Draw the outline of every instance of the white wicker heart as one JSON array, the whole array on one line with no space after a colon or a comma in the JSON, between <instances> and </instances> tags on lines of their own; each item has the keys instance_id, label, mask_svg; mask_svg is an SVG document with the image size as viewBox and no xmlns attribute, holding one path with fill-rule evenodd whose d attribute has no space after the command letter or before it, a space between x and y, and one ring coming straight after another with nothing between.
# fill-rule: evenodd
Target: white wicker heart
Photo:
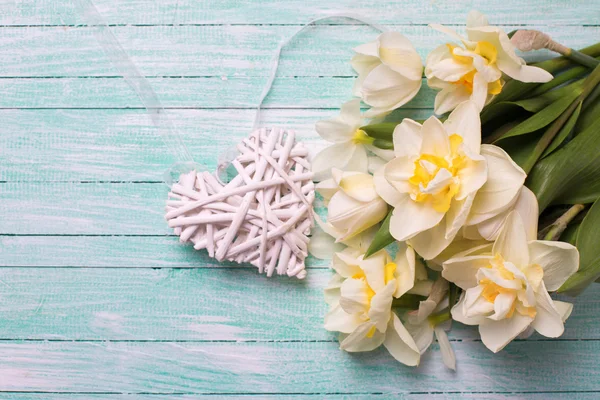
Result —
<instances>
[{"instance_id":1,"label":"white wicker heart","mask_svg":"<svg viewBox=\"0 0 600 400\"><path fill-rule=\"evenodd\" d=\"M308 235L313 224L312 205L315 195L307 149L295 141L295 132L277 129L258 129L236 147L240 154L230 163L237 170L237 176L224 186L217 180L214 174L194 171L181 175L179 182L172 186L167 203L166 219L182 242L192 241L196 250L207 249L209 255L219 261L226 260L242 263L249 263L257 267L260 273L294 276L301 279L306 276L305 261L307 254Z\"/></svg>"}]
</instances>

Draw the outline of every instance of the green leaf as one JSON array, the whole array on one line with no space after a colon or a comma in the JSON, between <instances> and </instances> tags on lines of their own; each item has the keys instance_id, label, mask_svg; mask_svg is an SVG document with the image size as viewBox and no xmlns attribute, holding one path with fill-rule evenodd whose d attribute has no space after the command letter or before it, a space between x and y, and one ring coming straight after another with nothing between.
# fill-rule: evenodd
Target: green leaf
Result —
<instances>
[{"instance_id":1,"label":"green leaf","mask_svg":"<svg viewBox=\"0 0 600 400\"><path fill-rule=\"evenodd\" d=\"M572 244L572 245L576 245L577 238L581 224L581 222L577 222L579 223L573 223L568 225L568 226L562 234L560 238L560 241L566 242Z\"/></svg>"},{"instance_id":2,"label":"green leaf","mask_svg":"<svg viewBox=\"0 0 600 400\"><path fill-rule=\"evenodd\" d=\"M527 134L541 129L547 126L557 119L573 102L582 92L579 90L572 90L563 97L556 100L515 127L508 132L496 141L501 141L511 137Z\"/></svg>"},{"instance_id":3,"label":"green leaf","mask_svg":"<svg viewBox=\"0 0 600 400\"><path fill-rule=\"evenodd\" d=\"M367 250L365 254L364 258L367 258L391 244L394 243L395 240L389 231L390 220L392 215L393 209L389 211L387 216L383 222L380 228L375 235L371 244Z\"/></svg>"},{"instance_id":4,"label":"green leaf","mask_svg":"<svg viewBox=\"0 0 600 400\"><path fill-rule=\"evenodd\" d=\"M367 135L374 138L392 142L393 140L393 132L395 128L399 123L397 122L385 122L387 123L382 123L366 125L359 128L368 134Z\"/></svg>"},{"instance_id":5,"label":"green leaf","mask_svg":"<svg viewBox=\"0 0 600 400\"><path fill-rule=\"evenodd\" d=\"M419 308L420 302L425 300L428 298L420 295L410 294L405 294L398 298L394 298L392 304L392 308L402 308L414 310Z\"/></svg>"},{"instance_id":6,"label":"green leaf","mask_svg":"<svg viewBox=\"0 0 600 400\"><path fill-rule=\"evenodd\" d=\"M373 147L374 146L381 149L387 150L391 150L395 147L393 147L393 142L381 139L375 139L373 143Z\"/></svg>"},{"instance_id":7,"label":"green leaf","mask_svg":"<svg viewBox=\"0 0 600 400\"><path fill-rule=\"evenodd\" d=\"M526 185L535 193L539 203L540 213L550 204L584 204L594 202L600 195L600 152L597 145L600 141L600 116L594 123L563 147L537 163L531 171L527 179Z\"/></svg>"},{"instance_id":8,"label":"green leaf","mask_svg":"<svg viewBox=\"0 0 600 400\"><path fill-rule=\"evenodd\" d=\"M572 295L578 295L591 283L600 277L600 246L598 246L598 239L600 236L600 200L596 200L581 223L576 241L576 245L580 254L580 261L579 270L564 283L559 290L559 292L565 292Z\"/></svg>"},{"instance_id":9,"label":"green leaf","mask_svg":"<svg viewBox=\"0 0 600 400\"><path fill-rule=\"evenodd\" d=\"M561 129L544 152L541 157L544 158L550 154L562 144L572 131L578 120L582 107L582 102L579 102L578 106L574 112L569 118L565 125Z\"/></svg>"}]
</instances>

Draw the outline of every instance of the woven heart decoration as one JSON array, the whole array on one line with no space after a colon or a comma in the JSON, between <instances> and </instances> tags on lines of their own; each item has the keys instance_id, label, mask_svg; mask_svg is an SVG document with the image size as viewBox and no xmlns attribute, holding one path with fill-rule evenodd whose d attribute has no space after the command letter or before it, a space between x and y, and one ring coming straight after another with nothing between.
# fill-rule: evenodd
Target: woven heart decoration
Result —
<instances>
[{"instance_id":1,"label":"woven heart decoration","mask_svg":"<svg viewBox=\"0 0 600 400\"><path fill-rule=\"evenodd\" d=\"M209 256L221 261L226 260L242 263L249 263L257 267L259 272L271 277L274 273L296 277L302 279L306 276L305 259L307 255L308 235L313 224L312 205L315 195L307 149L297 142L293 131L277 129L258 129L236 147L239 153L231 163L238 174L228 183L222 184L214 173L193 171L181 175L179 181L172 185L167 204L166 220L183 242L192 242L196 250L207 249Z\"/></svg>"}]
</instances>

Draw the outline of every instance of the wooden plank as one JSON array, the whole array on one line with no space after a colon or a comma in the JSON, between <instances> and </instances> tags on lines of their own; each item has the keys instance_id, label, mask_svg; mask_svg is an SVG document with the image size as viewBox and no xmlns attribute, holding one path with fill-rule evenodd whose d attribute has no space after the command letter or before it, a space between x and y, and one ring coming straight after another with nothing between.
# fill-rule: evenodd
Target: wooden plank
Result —
<instances>
[{"instance_id":1,"label":"wooden plank","mask_svg":"<svg viewBox=\"0 0 600 400\"><path fill-rule=\"evenodd\" d=\"M450 2L424 2L416 0L390 0L383 2L375 0L363 0L359 2L342 2L331 0L295 0L282 3L275 0L268 0L257 2L239 2L231 0L210 3L210 7L200 7L192 0L163 0L159 2L148 0L136 0L124 2L117 2L106 0L93 0L99 11L109 24L245 24L249 23L266 24L303 24L317 16L345 12L368 17L382 23L407 24L427 24L431 23L464 24L467 11L474 8L486 13L495 24L529 23L562 25L566 24L583 25L598 23L598 8L595 0L579 0L576 7L566 0L554 1L532 0L524 4L512 1L500 2L457 0ZM59 2L51 0L24 1L6 0L0 7L0 23L6 25L77 25L85 22L81 17L71 2ZM343 20L335 23L349 23Z\"/></svg>"},{"instance_id":2,"label":"wooden plank","mask_svg":"<svg viewBox=\"0 0 600 400\"><path fill-rule=\"evenodd\" d=\"M522 393L468 393L464 392L456 393L413 393L403 394L402 399L409 400L452 400L456 399L497 400L502 400L508 397L517 398L526 398L530 400L562 400L566 398L573 400L595 400L600 396L600 392L560 391L562 392ZM291 400L310 398L337 400L356 400L389 399L390 394L384 393L358 394L307 394L266 394L218 395L219 400L270 400L274 399ZM85 400L89 399L132 400L132 394L97 394L51 393L0 393L0 399L21 400ZM144 394L135 394L135 400L181 400L214 399L216 395L210 394L206 395L198 394L191 395L187 394L167 394L163 395L157 394L148 395Z\"/></svg>"},{"instance_id":3,"label":"wooden plank","mask_svg":"<svg viewBox=\"0 0 600 400\"><path fill-rule=\"evenodd\" d=\"M0 80L0 92L4 94L0 99L0 108L111 108L140 108L144 106L135 93L122 78L8 78ZM149 82L157 93L165 108L255 108L266 83L266 77L233 77L225 79L218 77L208 78L150 78ZM341 103L352 98L351 91L355 77L282 77L277 80L271 92L265 101L264 108L289 108L293 109L308 108L339 108ZM429 88L424 79L421 91L405 108L432 108L436 92Z\"/></svg>"},{"instance_id":4,"label":"wooden plank","mask_svg":"<svg viewBox=\"0 0 600 400\"><path fill-rule=\"evenodd\" d=\"M101 268L0 268L0 296L2 300L0 311L0 339L55 340L103 340L126 341L136 340L153 341L177 340L182 341L335 341L335 334L323 329L323 318L328 310L322 292L333 273L326 269L311 269L305 281L280 277L269 279L256 273L252 267L220 269L215 263L203 263L199 269ZM594 285L576 299L570 299L575 305L573 313L567 323L565 333L557 340L600 340L600 322L597 317L600 306L600 285ZM479 340L476 328L455 323L450 335L451 340L470 341ZM536 335L529 339L531 344L544 338ZM152 267L154 263L148 262L145 267ZM145 246L151 248L151 242Z\"/></svg>"},{"instance_id":5,"label":"wooden plank","mask_svg":"<svg viewBox=\"0 0 600 400\"><path fill-rule=\"evenodd\" d=\"M113 28L113 32L142 73L149 76L268 76L271 70L274 51L283 38L288 38L296 30L297 26L224 26L118 26ZM44 77L119 76L118 72L110 63L93 36L94 28L86 27L2 27L3 56L0 60L0 77ZM352 48L366 41L373 40L376 34L372 29L364 26L321 26L309 29L283 52L280 69L280 76L350 76L354 74L349 62L353 53ZM550 26L542 28L556 40L575 48L586 46L594 43L593 38L600 36L600 26ZM434 48L449 41L448 37L426 26L399 26L391 25L390 29L398 29L410 39L423 58ZM533 60L547 57L549 52L540 52L529 58ZM507 32L515 27L509 25Z\"/></svg>"},{"instance_id":6,"label":"wooden plank","mask_svg":"<svg viewBox=\"0 0 600 400\"><path fill-rule=\"evenodd\" d=\"M175 162L144 110L0 110L0 181L162 181L163 173ZM251 133L255 110L169 110L168 114L192 154L210 170L215 170L220 155ZM315 132L314 125L319 120L333 117L338 114L338 109L328 110L265 110L261 115L261 126L282 126L296 131L298 137L314 153L327 145ZM404 117L425 118L431 115L431 110L401 110L393 114L397 121ZM14 192L11 196L20 197L18 193ZM340 98L338 106L345 100Z\"/></svg>"},{"instance_id":7,"label":"wooden plank","mask_svg":"<svg viewBox=\"0 0 600 400\"><path fill-rule=\"evenodd\" d=\"M109 342L100 343L78 342L21 342L10 341L0 343L0 390L11 391L113 393L205 393L257 394L262 393L364 394L373 393L448 392L533 392L537 387L549 391L566 391L571 390L600 391L600 372L597 368L600 351L600 341L569 341L515 342L500 354L494 354L476 342L458 342L453 345L459 362L456 374L443 366L439 352L430 352L418 369L402 366L383 350L353 355L341 352L332 342L254 343L241 342L237 343Z\"/></svg>"}]
</instances>

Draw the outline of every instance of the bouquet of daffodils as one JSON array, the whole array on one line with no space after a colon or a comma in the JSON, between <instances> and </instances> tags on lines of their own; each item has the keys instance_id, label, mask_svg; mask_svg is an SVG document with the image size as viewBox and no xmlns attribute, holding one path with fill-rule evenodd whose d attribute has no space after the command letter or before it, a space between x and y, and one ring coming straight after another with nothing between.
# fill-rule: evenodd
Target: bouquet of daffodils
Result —
<instances>
[{"instance_id":1,"label":"bouquet of daffodils","mask_svg":"<svg viewBox=\"0 0 600 400\"><path fill-rule=\"evenodd\" d=\"M540 31L507 32L488 24L485 16L473 10L467 17L466 37L442 25L430 25L450 39L427 56L424 72L428 86L436 91L434 107L436 115L422 121L394 118L393 111L405 105L420 91L423 69L421 59L407 38L396 32L384 32L374 41L357 47L351 64L358 74L353 94L359 98L343 104L338 117L317 123L316 130L331 145L318 154L313 161L318 190L327 207L326 218L317 218L320 229L312 235L311 252L318 258L331 258L335 273L324 293L330 308L325 318L325 329L339 333L340 348L349 352L370 351L382 345L400 362L414 367L436 337L446 366L455 370L455 358L446 333L453 322L477 326L484 346L497 353L517 337L526 338L535 332L551 339L561 335L573 304L556 300L549 293L562 292L575 296L600 276L600 247L595 243L600 234L600 100L599 44L577 51L555 42ZM531 66L515 53L545 48L563 55ZM360 100L371 108L362 115Z\"/></svg>"}]
</instances>

